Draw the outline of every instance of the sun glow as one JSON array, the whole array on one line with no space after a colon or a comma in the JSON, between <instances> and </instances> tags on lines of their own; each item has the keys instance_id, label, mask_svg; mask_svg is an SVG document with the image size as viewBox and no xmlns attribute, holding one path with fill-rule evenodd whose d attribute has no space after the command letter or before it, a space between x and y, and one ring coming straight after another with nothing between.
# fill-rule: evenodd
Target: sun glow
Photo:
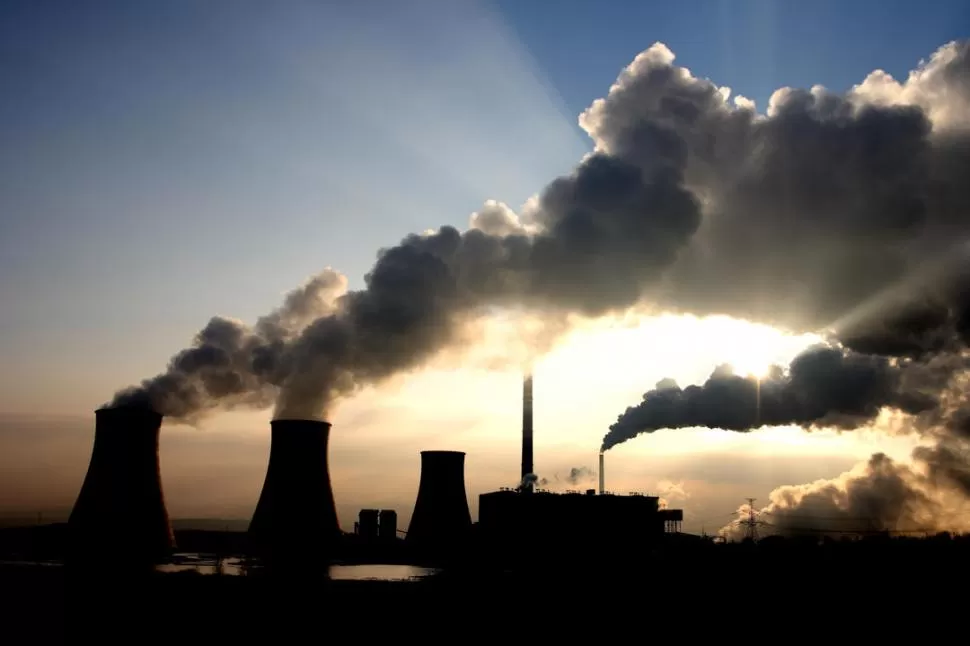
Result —
<instances>
[{"instance_id":1,"label":"sun glow","mask_svg":"<svg viewBox=\"0 0 970 646\"><path fill-rule=\"evenodd\" d=\"M820 339L810 335L790 336L772 328L724 318L708 319L704 327L710 327L725 343L723 351L727 363L731 365L735 373L741 376L750 376L761 380L767 377L771 371L772 366L786 367L796 353Z\"/></svg>"},{"instance_id":2,"label":"sun glow","mask_svg":"<svg viewBox=\"0 0 970 646\"><path fill-rule=\"evenodd\" d=\"M819 340L813 335L790 335L772 328L725 317L664 316L602 320L578 325L559 338L533 361L536 426L546 429L536 441L560 447L595 448L610 425L628 406L634 405L663 378L673 379L682 387L705 382L719 365L731 364L736 373L765 377L771 364L784 367L800 352ZM520 415L521 375L526 366L524 349L534 340L531 332L523 332L512 318L497 317L474 331L476 343L446 362L412 374L376 395L383 403L412 407L432 396L436 415L472 416L482 422L462 435L466 441L479 434L482 440L515 442ZM692 433L680 431L654 433L647 443L651 450L689 450L709 441ZM736 434L711 431L710 442L731 441L727 436ZM500 433L489 419L508 429Z\"/></svg>"}]
</instances>

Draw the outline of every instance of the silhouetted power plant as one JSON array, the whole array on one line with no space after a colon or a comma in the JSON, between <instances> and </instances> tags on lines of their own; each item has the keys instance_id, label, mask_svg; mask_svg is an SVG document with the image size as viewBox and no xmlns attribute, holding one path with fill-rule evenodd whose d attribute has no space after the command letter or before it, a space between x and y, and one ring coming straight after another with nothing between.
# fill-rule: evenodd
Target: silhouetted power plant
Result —
<instances>
[{"instance_id":1,"label":"silhouetted power plant","mask_svg":"<svg viewBox=\"0 0 970 646\"><path fill-rule=\"evenodd\" d=\"M275 420L271 422L271 447L264 485L249 527L249 535L255 553L268 562L305 559L309 556L326 558L333 553L342 536L336 511L328 465L328 443L331 426L327 421L298 420Z\"/></svg>"},{"instance_id":2,"label":"silhouetted power plant","mask_svg":"<svg viewBox=\"0 0 970 646\"><path fill-rule=\"evenodd\" d=\"M139 408L97 409L94 444L88 469L68 522L72 542L71 559L79 561L96 561L110 555L131 562L157 562L170 555L175 545L161 484L159 457L159 434L162 416L152 411Z\"/></svg>"},{"instance_id":3,"label":"silhouetted power plant","mask_svg":"<svg viewBox=\"0 0 970 646\"><path fill-rule=\"evenodd\" d=\"M326 565L351 543L358 554L380 548L386 554L398 553L401 546L421 558L453 555L470 546L500 554L507 548L521 556L522 541L543 541L545 545L589 550L598 546L648 546L662 539L665 533L679 532L683 511L660 508L659 497L638 495L620 496L605 491L604 454L599 454L599 491L553 493L537 488L533 447L533 379L531 373L523 379L521 479L517 486L479 495L479 524L472 524L465 484L465 453L460 451L421 451L419 488L404 543L397 539L397 513L390 509L362 509L352 537L345 537L340 528L329 473L328 448L331 425L327 422L302 419L279 419L271 422L270 452L264 483L247 532L249 553L265 565L304 570L313 564ZM175 546L161 485L158 448L162 416L147 409L122 407L96 410L96 435L90 465L69 522L72 555L142 562L164 560Z\"/></svg>"},{"instance_id":4,"label":"silhouetted power plant","mask_svg":"<svg viewBox=\"0 0 970 646\"><path fill-rule=\"evenodd\" d=\"M416 501L406 538L408 543L424 551L448 551L464 542L468 537L472 525L465 487L464 474L465 453L456 451L421 451L421 473Z\"/></svg>"},{"instance_id":5,"label":"silhouetted power plant","mask_svg":"<svg viewBox=\"0 0 970 646\"><path fill-rule=\"evenodd\" d=\"M523 390L522 461L522 481L518 487L480 494L479 499L479 537L483 544L510 555L520 554L523 540L566 549L590 549L607 542L615 548L639 546L644 547L658 543L666 533L679 532L684 513L678 509L660 509L659 497L645 496L635 493L628 496L619 496L605 491L605 461L603 452L599 454L599 491L554 493L535 489L536 478L533 469L533 380L530 373L524 380Z\"/></svg>"}]
</instances>

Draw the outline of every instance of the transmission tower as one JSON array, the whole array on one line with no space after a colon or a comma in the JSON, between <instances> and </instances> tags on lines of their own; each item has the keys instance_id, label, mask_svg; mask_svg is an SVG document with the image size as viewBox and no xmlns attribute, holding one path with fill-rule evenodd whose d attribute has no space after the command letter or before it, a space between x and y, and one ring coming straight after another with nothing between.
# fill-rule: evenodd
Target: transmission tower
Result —
<instances>
[{"instance_id":1,"label":"transmission tower","mask_svg":"<svg viewBox=\"0 0 970 646\"><path fill-rule=\"evenodd\" d=\"M754 504L755 498L746 498L749 506L748 518L739 522L745 527L745 538L749 538L754 542L758 540L757 527L759 523L757 519Z\"/></svg>"}]
</instances>

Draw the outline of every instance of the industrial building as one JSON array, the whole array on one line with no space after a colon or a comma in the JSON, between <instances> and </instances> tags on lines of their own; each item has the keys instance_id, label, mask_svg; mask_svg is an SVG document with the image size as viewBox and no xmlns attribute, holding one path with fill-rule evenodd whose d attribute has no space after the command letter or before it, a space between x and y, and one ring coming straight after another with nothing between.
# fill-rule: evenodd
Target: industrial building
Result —
<instances>
[{"instance_id":1,"label":"industrial building","mask_svg":"<svg viewBox=\"0 0 970 646\"><path fill-rule=\"evenodd\" d=\"M680 531L682 510L661 509L659 497L635 494L622 496L605 491L604 458L600 453L599 491L555 493L538 489L533 460L533 381L530 373L523 382L521 478L517 486L479 495L479 523L472 524L465 486L465 452L441 450L420 452L420 481L414 508L402 547L419 559L469 555L468 548L502 554L506 547L517 548L525 541L541 541L547 548L586 549L602 546L657 545L670 533ZM303 571L310 562L324 565L348 549L348 541L378 552L398 543L397 513L393 510L362 509L354 529L355 537L345 537L339 526L328 466L329 422L301 419L272 420L270 450L265 480L248 531L248 552L271 569ZM89 468L68 524L74 557L96 561L108 553L140 563L165 559L176 548L159 476L158 442L162 416L151 410L121 407L97 410L95 440Z\"/></svg>"},{"instance_id":2,"label":"industrial building","mask_svg":"<svg viewBox=\"0 0 970 646\"><path fill-rule=\"evenodd\" d=\"M635 494L627 495L599 494L594 490L560 493L536 491L526 494L513 488L479 495L479 526L480 536L484 543L499 546L520 544L523 540L540 542L549 548L558 545L572 549L592 548L604 542L616 545L641 545L658 544L667 532L678 531L683 511L672 509L660 509L658 497Z\"/></svg>"},{"instance_id":3,"label":"industrial building","mask_svg":"<svg viewBox=\"0 0 970 646\"><path fill-rule=\"evenodd\" d=\"M661 509L659 497L638 494L616 495L605 490L604 457L601 452L599 462L599 490L558 493L536 489L533 461L533 416L532 377L528 374L523 385L523 410L521 478L518 487L480 494L478 533L480 544L502 552L513 549L525 542L539 541L546 549L593 549L607 544L614 547L659 545L668 533L679 532L683 516L682 509Z\"/></svg>"},{"instance_id":4,"label":"industrial building","mask_svg":"<svg viewBox=\"0 0 970 646\"><path fill-rule=\"evenodd\" d=\"M355 524L355 534L362 540L370 542L380 541L385 542L397 540L397 514L395 510L361 509L358 515L358 520Z\"/></svg>"}]
</instances>

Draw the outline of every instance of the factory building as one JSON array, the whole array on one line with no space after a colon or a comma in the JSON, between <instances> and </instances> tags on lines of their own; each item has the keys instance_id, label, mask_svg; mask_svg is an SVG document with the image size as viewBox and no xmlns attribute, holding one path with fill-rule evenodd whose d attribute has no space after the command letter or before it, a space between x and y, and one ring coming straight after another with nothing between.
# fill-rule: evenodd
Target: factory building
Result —
<instances>
[{"instance_id":1,"label":"factory building","mask_svg":"<svg viewBox=\"0 0 970 646\"><path fill-rule=\"evenodd\" d=\"M544 545L544 549L555 550L559 548L577 550L611 547L647 547L660 544L667 534L679 532L683 516L682 509L661 509L660 497L637 494L617 495L605 491L604 456L600 454L599 490L557 493L535 489L533 469L532 376L528 375L525 380L523 393L522 482L516 487L479 495L479 511L478 536L482 544L500 552L514 551L525 542Z\"/></svg>"},{"instance_id":2,"label":"factory building","mask_svg":"<svg viewBox=\"0 0 970 646\"><path fill-rule=\"evenodd\" d=\"M629 495L599 494L595 491L558 493L537 491L527 494L511 489L507 489L479 495L479 532L485 543L499 546L519 544L523 541L538 541L549 547L559 544L565 547L578 549L594 547L605 540L612 544L645 545L659 543L667 532L678 530L683 510L661 509L658 497L633 494Z\"/></svg>"},{"instance_id":3,"label":"factory building","mask_svg":"<svg viewBox=\"0 0 970 646\"><path fill-rule=\"evenodd\" d=\"M397 539L397 514L395 510L381 509L361 509L354 527L355 534L363 540L372 542L376 541L391 542Z\"/></svg>"}]
</instances>

